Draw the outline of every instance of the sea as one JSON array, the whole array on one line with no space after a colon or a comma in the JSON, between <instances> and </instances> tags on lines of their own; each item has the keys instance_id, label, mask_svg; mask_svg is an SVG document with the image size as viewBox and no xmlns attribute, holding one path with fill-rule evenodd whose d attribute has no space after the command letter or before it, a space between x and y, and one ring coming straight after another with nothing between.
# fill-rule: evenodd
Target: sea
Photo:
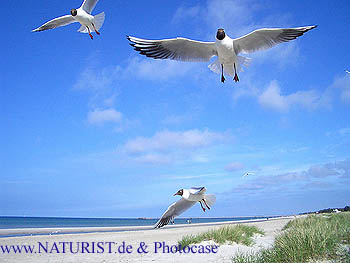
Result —
<instances>
[{"instance_id":1,"label":"sea","mask_svg":"<svg viewBox=\"0 0 350 263\"><path fill-rule=\"evenodd\" d=\"M30 228L59 228L90 227L114 227L137 226L150 226L155 224L158 219L154 218L76 218L54 217L20 217L4 216L0 216L0 229L7 229ZM229 221L249 220L266 219L266 217L222 217L218 218L177 218L174 220L175 224L202 223L222 222Z\"/></svg>"}]
</instances>

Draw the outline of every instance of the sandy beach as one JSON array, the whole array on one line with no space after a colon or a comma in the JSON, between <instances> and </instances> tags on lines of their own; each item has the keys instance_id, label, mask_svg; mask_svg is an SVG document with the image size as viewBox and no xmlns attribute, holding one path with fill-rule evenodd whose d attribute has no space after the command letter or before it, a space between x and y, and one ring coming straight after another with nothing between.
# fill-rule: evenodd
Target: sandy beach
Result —
<instances>
[{"instance_id":1,"label":"sandy beach","mask_svg":"<svg viewBox=\"0 0 350 263\"><path fill-rule=\"evenodd\" d=\"M93 228L84 230L91 233L67 234L51 234L0 238L0 252L1 262L177 262L181 261L200 262L231 262L231 257L238 252L257 251L263 248L269 247L273 244L275 236L279 234L284 225L294 217L282 217L261 221L246 222L240 221L239 223L254 225L265 231L265 236L258 235L254 237L255 244L249 247L238 244L227 244L221 245L215 250L206 248L215 248L209 245L216 245L211 241L205 241L185 253L175 252L178 241L185 235L199 233L218 228L223 225L236 224L239 222L213 223L169 226L161 229L151 229L150 227L116 228ZM30 246L34 251L26 253L24 247L22 247L22 253L15 253L12 247L10 252L3 252L6 245L8 249L12 245L21 247L23 245ZM41 232L48 233L57 233L68 230L56 229L37 229L37 233ZM21 233L25 230L2 230L2 234L6 233L12 235ZM69 229L72 231L77 231L77 229Z\"/></svg>"}]
</instances>

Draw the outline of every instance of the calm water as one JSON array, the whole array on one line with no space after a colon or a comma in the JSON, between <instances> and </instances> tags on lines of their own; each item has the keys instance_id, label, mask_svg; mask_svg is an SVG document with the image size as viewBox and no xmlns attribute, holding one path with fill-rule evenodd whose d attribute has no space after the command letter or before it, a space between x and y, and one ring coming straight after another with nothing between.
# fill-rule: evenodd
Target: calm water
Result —
<instances>
[{"instance_id":1,"label":"calm water","mask_svg":"<svg viewBox=\"0 0 350 263\"><path fill-rule=\"evenodd\" d=\"M71 218L39 217L0 217L0 229L28 228L49 228L72 227L107 227L130 226L145 226L154 225L158 219L147 219L125 218ZM192 223L202 223L215 222L234 221L243 220L260 219L267 218L265 217L232 217L228 218L191 218ZM187 224L187 220L190 218L179 218L175 220L175 224Z\"/></svg>"}]
</instances>

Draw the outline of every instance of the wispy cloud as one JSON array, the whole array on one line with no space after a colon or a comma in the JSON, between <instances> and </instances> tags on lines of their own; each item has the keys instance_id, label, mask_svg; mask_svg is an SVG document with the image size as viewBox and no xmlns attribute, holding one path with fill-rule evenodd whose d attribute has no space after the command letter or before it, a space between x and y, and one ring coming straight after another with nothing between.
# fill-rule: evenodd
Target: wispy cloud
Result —
<instances>
[{"instance_id":1,"label":"wispy cloud","mask_svg":"<svg viewBox=\"0 0 350 263\"><path fill-rule=\"evenodd\" d=\"M139 153L149 151L170 151L174 149L193 149L202 148L213 144L219 142L226 140L228 134L224 133L216 132L212 132L206 129L202 131L198 129L181 132L177 132L165 130L165 131L158 132L153 136L148 138L144 137L139 137L135 139L131 140L126 143L124 148L127 152L134 153Z\"/></svg>"},{"instance_id":2,"label":"wispy cloud","mask_svg":"<svg viewBox=\"0 0 350 263\"><path fill-rule=\"evenodd\" d=\"M261 191L268 191L272 190L285 189L291 187L303 187L301 188L314 187L333 187L334 184L339 184L341 179L350 179L350 159L346 159L342 161L332 162L322 164L312 165L306 170L295 172L290 172L273 175L265 175L256 177L252 179L247 183L241 184L234 188L232 192ZM329 182L330 178L333 183L331 185Z\"/></svg>"},{"instance_id":3,"label":"wispy cloud","mask_svg":"<svg viewBox=\"0 0 350 263\"><path fill-rule=\"evenodd\" d=\"M106 123L120 123L122 120L122 113L119 112L112 108L108 108L110 109L101 110L103 109L96 109L92 111L89 112L87 118L88 123L94 125L100 125Z\"/></svg>"},{"instance_id":4,"label":"wispy cloud","mask_svg":"<svg viewBox=\"0 0 350 263\"><path fill-rule=\"evenodd\" d=\"M207 129L203 130L193 129L195 130L179 131L171 131L167 130L156 132L152 137L145 137L141 136L127 141L120 149L127 154L132 160L144 163L161 164L175 162L179 160L188 160L194 162L206 162L208 159L202 151L216 145L231 139L233 137L227 132L212 132Z\"/></svg>"},{"instance_id":5,"label":"wispy cloud","mask_svg":"<svg viewBox=\"0 0 350 263\"><path fill-rule=\"evenodd\" d=\"M119 80L122 72L123 71L122 67L118 66L102 67L103 68L93 67L89 66L81 72L81 73L73 87L73 89L94 91L96 93L103 95L115 87L115 82Z\"/></svg>"},{"instance_id":6,"label":"wispy cloud","mask_svg":"<svg viewBox=\"0 0 350 263\"><path fill-rule=\"evenodd\" d=\"M170 60L158 60L140 57L138 54L137 56L130 58L126 67L124 74L129 74L136 75L137 77L154 81L163 81L171 79L176 77L183 76L186 74L196 66L195 63L187 63Z\"/></svg>"},{"instance_id":7,"label":"wispy cloud","mask_svg":"<svg viewBox=\"0 0 350 263\"><path fill-rule=\"evenodd\" d=\"M101 68L89 66L82 71L73 87L76 90L83 91L89 94L88 108L90 108L87 114L87 122L92 125L102 125L106 123L111 123L118 124L116 130L120 131L121 129L122 122L127 120L120 111L115 110L116 101L120 92L119 82L123 77L124 68L117 66L105 66Z\"/></svg>"},{"instance_id":8,"label":"wispy cloud","mask_svg":"<svg viewBox=\"0 0 350 263\"><path fill-rule=\"evenodd\" d=\"M198 24L199 30L200 28L214 32L218 28L226 28L226 30L235 29L235 33L239 35L243 33L244 28L251 27L252 19L253 15L259 8L256 1L227 0L209 0L200 5L198 4L191 6L185 5L178 8L173 17L172 22L176 24L183 24L188 23L185 21L190 21L193 23Z\"/></svg>"}]
</instances>

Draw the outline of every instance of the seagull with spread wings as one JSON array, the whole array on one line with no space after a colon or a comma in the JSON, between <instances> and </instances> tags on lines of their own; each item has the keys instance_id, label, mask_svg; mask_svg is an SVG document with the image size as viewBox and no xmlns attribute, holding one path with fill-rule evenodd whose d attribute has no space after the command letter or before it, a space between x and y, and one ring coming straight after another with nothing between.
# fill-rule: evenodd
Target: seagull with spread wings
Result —
<instances>
[{"instance_id":1,"label":"seagull with spread wings","mask_svg":"<svg viewBox=\"0 0 350 263\"><path fill-rule=\"evenodd\" d=\"M183 197L168 207L168 208L162 216L154 226L154 228L160 228L168 224L173 221L176 216L178 216L190 208L195 204L199 202L203 211L205 212L207 207L210 211L210 207L215 204L216 198L213 194L205 194L207 188L203 187L193 187L189 189L181 189L174 194L174 196L178 195Z\"/></svg>"},{"instance_id":2,"label":"seagull with spread wings","mask_svg":"<svg viewBox=\"0 0 350 263\"><path fill-rule=\"evenodd\" d=\"M153 40L144 39L128 36L127 37L136 51L145 56L156 59L167 59L183 61L208 61L213 57L217 55L218 59L208 66L213 71L221 75L221 82L225 81L224 73L232 77L236 83L239 81L237 71L240 71L242 65L247 66L250 59L237 55L241 53L249 53L270 48L280 43L289 41L295 39L317 26L304 26L306 27L288 28L267 28L259 29L239 38L233 39L228 36L223 29L218 29L215 42L207 42L197 41L180 37L171 39Z\"/></svg>"},{"instance_id":3,"label":"seagull with spread wings","mask_svg":"<svg viewBox=\"0 0 350 263\"><path fill-rule=\"evenodd\" d=\"M52 29L70 24L76 22L80 22L81 26L78 31L82 33L88 33L91 39L93 39L91 32L96 32L96 34L100 35L99 29L101 28L105 20L105 16L104 12L94 16L90 14L99 0L84 0L84 1L80 8L76 9L72 8L70 12L72 14L59 17L49 21L36 29L32 30L32 32L44 31L45 30Z\"/></svg>"},{"instance_id":4,"label":"seagull with spread wings","mask_svg":"<svg viewBox=\"0 0 350 263\"><path fill-rule=\"evenodd\" d=\"M254 175L255 174L251 172L247 172L242 176L245 177L246 177L250 175Z\"/></svg>"}]
</instances>

